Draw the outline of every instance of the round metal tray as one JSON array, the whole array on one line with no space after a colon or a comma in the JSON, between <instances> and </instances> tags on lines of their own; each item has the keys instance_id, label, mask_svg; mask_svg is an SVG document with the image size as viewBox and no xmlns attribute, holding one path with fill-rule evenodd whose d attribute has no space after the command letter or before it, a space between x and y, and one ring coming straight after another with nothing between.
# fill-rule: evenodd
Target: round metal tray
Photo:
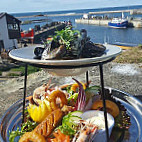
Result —
<instances>
[{"instance_id":1,"label":"round metal tray","mask_svg":"<svg viewBox=\"0 0 142 142\"><path fill-rule=\"evenodd\" d=\"M113 130L112 133L110 142L114 142L113 138L113 134L116 138L116 136L121 134L121 139L118 139L117 142L142 142L142 107L142 103L134 97L126 93L115 89L109 88L112 92L112 94L116 100L120 101L125 107L126 108L129 115L130 115L131 125L127 133L119 132L117 130ZM9 142L9 131L14 130L16 130L17 127L19 127L22 121L22 104L23 104L22 100L20 100L17 102L8 109L3 116L0 121L0 142ZM26 99L26 105L28 105L28 101Z\"/></svg>"}]
</instances>

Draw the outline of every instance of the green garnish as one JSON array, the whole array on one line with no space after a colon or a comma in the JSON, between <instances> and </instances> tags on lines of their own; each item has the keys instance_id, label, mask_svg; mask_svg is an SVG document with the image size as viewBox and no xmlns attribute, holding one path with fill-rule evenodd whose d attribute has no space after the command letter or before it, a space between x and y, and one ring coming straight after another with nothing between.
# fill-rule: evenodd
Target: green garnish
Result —
<instances>
[{"instance_id":1,"label":"green garnish","mask_svg":"<svg viewBox=\"0 0 142 142\"><path fill-rule=\"evenodd\" d=\"M14 142L15 138L18 136L22 136L25 132L29 132L33 130L37 125L37 123L35 122L33 122L29 120L28 121L22 124L21 129L18 127L17 126L17 130L9 132L10 136L9 135L9 140L10 142Z\"/></svg>"},{"instance_id":2,"label":"green garnish","mask_svg":"<svg viewBox=\"0 0 142 142\"><path fill-rule=\"evenodd\" d=\"M59 39L60 44L61 44L65 45L67 49L70 49L71 47L71 43L75 41L76 39L76 37L80 37L80 31L76 30L72 30L71 27L65 27L67 28L60 30L62 31L57 31L55 32L56 34L53 38L54 41L58 41Z\"/></svg>"},{"instance_id":3,"label":"green garnish","mask_svg":"<svg viewBox=\"0 0 142 142\"><path fill-rule=\"evenodd\" d=\"M78 93L73 93L75 92L71 90L71 85L70 85L66 87L62 90L66 90L66 91L69 95L68 100L68 102L69 104L72 99L75 103L78 97Z\"/></svg>"},{"instance_id":4,"label":"green garnish","mask_svg":"<svg viewBox=\"0 0 142 142\"><path fill-rule=\"evenodd\" d=\"M78 93L72 93L68 99L68 103L72 100L76 102L78 97Z\"/></svg>"},{"instance_id":5,"label":"green garnish","mask_svg":"<svg viewBox=\"0 0 142 142\"><path fill-rule=\"evenodd\" d=\"M80 119L81 121L81 118L77 116L72 115L72 112L63 117L62 123L63 124L56 129L60 129L61 132L67 135L73 136L76 132L78 127L78 123L77 123Z\"/></svg>"}]
</instances>

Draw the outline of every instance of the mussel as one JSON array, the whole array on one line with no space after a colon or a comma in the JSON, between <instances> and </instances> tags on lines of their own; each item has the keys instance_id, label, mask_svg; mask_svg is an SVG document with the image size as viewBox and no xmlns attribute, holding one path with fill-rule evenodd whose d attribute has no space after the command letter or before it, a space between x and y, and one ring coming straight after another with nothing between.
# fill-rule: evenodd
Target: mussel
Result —
<instances>
[{"instance_id":1,"label":"mussel","mask_svg":"<svg viewBox=\"0 0 142 142\"><path fill-rule=\"evenodd\" d=\"M34 50L34 54L35 54L34 58L37 59L41 59L42 53L43 53L45 48L41 47L36 47Z\"/></svg>"},{"instance_id":2,"label":"mussel","mask_svg":"<svg viewBox=\"0 0 142 142\"><path fill-rule=\"evenodd\" d=\"M87 35L87 31L84 29L81 30L80 33L75 31L72 32L72 35L69 34L71 31L67 29L65 29L63 36L60 32L61 35L59 37L58 33L48 46L42 49L40 48L36 48L34 54L35 52L36 57L40 58L43 60L60 59L72 59L85 58L89 58L101 56L105 53L106 47L101 44L94 44L94 43L90 41L90 39Z\"/></svg>"},{"instance_id":3,"label":"mussel","mask_svg":"<svg viewBox=\"0 0 142 142\"><path fill-rule=\"evenodd\" d=\"M100 44L96 44L90 41L87 41L82 49L82 58L86 58L97 57L101 56L105 53L106 47L104 45Z\"/></svg>"}]
</instances>

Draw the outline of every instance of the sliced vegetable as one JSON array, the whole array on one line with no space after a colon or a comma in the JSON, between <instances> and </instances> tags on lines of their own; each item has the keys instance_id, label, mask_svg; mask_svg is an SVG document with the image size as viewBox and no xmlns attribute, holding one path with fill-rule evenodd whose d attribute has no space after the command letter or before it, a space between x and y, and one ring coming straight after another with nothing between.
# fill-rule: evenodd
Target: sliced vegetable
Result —
<instances>
[{"instance_id":1,"label":"sliced vegetable","mask_svg":"<svg viewBox=\"0 0 142 142\"><path fill-rule=\"evenodd\" d=\"M79 115L83 114L79 111L74 111L76 112L72 112L67 115L63 117L62 123L63 124L56 129L60 129L62 133L67 134L65 135L70 135L71 136L75 134L77 129L78 123L81 119L81 117L75 115Z\"/></svg>"},{"instance_id":2,"label":"sliced vegetable","mask_svg":"<svg viewBox=\"0 0 142 142\"><path fill-rule=\"evenodd\" d=\"M85 92L81 83L75 79L73 77L73 81L74 80L78 83L79 87L79 92L77 100L75 107L75 110L79 110L83 111L85 109L86 101L86 97Z\"/></svg>"},{"instance_id":3,"label":"sliced vegetable","mask_svg":"<svg viewBox=\"0 0 142 142\"><path fill-rule=\"evenodd\" d=\"M80 117L83 113L82 111L75 111L70 113L71 115Z\"/></svg>"},{"instance_id":4,"label":"sliced vegetable","mask_svg":"<svg viewBox=\"0 0 142 142\"><path fill-rule=\"evenodd\" d=\"M64 118L63 117L62 125L66 127L67 125L70 129L74 130L75 128L78 124L78 123L81 119L81 118L77 116L73 116L72 115L68 116Z\"/></svg>"},{"instance_id":5,"label":"sliced vegetable","mask_svg":"<svg viewBox=\"0 0 142 142\"><path fill-rule=\"evenodd\" d=\"M76 116L71 116L69 120L69 122L77 123L82 119L80 117Z\"/></svg>"}]
</instances>

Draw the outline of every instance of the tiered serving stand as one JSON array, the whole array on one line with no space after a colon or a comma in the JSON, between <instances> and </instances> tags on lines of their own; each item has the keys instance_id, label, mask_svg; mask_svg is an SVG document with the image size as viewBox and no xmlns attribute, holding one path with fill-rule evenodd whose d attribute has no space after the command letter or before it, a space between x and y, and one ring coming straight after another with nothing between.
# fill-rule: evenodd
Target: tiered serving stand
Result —
<instances>
[{"instance_id":1,"label":"tiered serving stand","mask_svg":"<svg viewBox=\"0 0 142 142\"><path fill-rule=\"evenodd\" d=\"M91 67L98 66L99 66L100 76L101 91L103 101L104 111L105 124L106 132L107 142L115 142L110 138L109 137L109 133L107 121L107 116L105 100L105 95L103 73L103 65L115 59L115 57L121 53L121 49L119 47L108 45L104 45L106 46L106 50L105 54L100 57L69 60L40 60L34 59L34 51L35 47L29 47L12 50L9 55L10 57L14 59L25 63L25 69L24 90L24 95L23 100L21 100L17 102L9 108L3 116L0 121L0 141L2 142L6 142L8 141L9 129L10 131L17 128L15 127L20 126L21 123L24 119L24 109L28 104L28 100L26 100L26 96L27 76L27 72L28 64L38 67L42 68L46 68L50 73L55 74L59 76L74 76L84 72L85 74L86 72L86 81L88 85L89 76L88 71ZM124 92L115 89L109 88L112 92L112 94L116 100L120 101L126 108L131 118L131 122L132 124L130 128L129 129L129 139L127 139L125 133L121 141L126 142L142 142L142 119L141 121L142 115L142 103L135 98L128 94Z\"/></svg>"}]
</instances>

